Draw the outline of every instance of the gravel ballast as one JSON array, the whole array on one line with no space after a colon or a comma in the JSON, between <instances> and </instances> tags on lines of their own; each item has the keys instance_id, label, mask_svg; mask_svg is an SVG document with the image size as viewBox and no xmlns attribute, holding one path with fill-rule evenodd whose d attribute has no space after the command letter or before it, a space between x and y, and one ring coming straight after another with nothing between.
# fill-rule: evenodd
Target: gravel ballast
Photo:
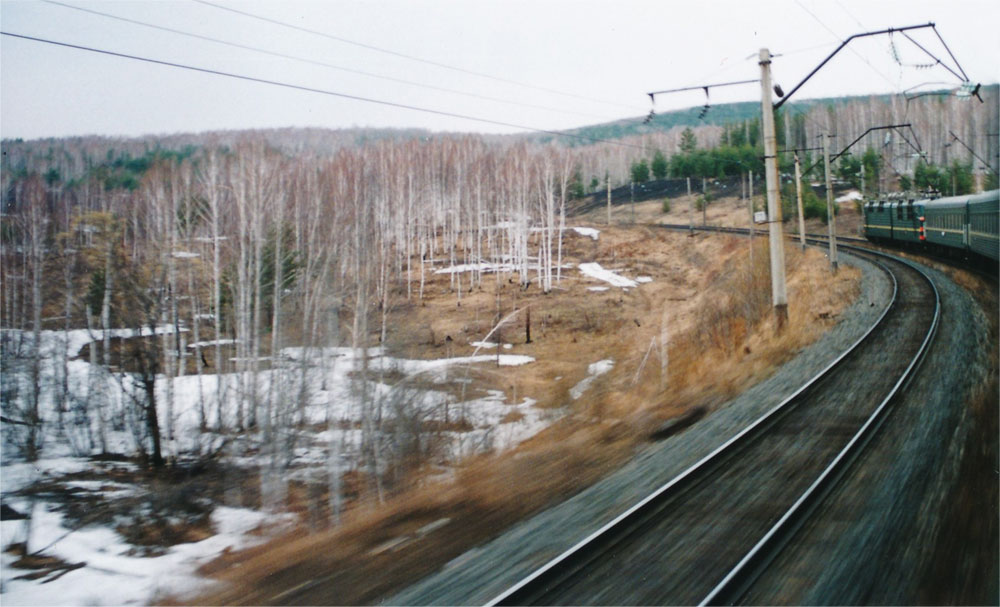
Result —
<instances>
[{"instance_id":1,"label":"gravel ballast","mask_svg":"<svg viewBox=\"0 0 1000 607\"><path fill-rule=\"evenodd\" d=\"M912 384L896 404L877 437L789 546L743 600L749 604L997 604L1000 575L998 548L997 416L996 370L990 360L990 322L968 292L937 271L924 268L938 287L942 305L942 320L933 347Z\"/></svg>"}]
</instances>

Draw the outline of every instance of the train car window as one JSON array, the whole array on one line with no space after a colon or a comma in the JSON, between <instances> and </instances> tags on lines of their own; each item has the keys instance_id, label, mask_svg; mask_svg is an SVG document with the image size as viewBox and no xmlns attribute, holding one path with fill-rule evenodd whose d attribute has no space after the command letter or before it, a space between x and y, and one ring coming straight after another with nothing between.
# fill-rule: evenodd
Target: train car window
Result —
<instances>
[{"instance_id":1,"label":"train car window","mask_svg":"<svg viewBox=\"0 0 1000 607\"><path fill-rule=\"evenodd\" d=\"M913 202L912 200L908 202L907 211L907 219L912 220L915 218L915 212L913 206Z\"/></svg>"},{"instance_id":2,"label":"train car window","mask_svg":"<svg viewBox=\"0 0 1000 607\"><path fill-rule=\"evenodd\" d=\"M884 206L885 202L883 201L879 201L878 212L884 212Z\"/></svg>"},{"instance_id":3,"label":"train car window","mask_svg":"<svg viewBox=\"0 0 1000 607\"><path fill-rule=\"evenodd\" d=\"M897 219L903 219L903 208L901 203L897 203Z\"/></svg>"}]
</instances>

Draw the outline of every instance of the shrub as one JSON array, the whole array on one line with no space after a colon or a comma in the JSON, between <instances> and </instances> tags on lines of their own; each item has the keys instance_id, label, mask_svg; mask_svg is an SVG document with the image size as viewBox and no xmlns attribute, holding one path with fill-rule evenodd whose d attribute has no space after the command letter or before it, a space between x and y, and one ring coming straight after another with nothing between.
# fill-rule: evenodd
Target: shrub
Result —
<instances>
[{"instance_id":1,"label":"shrub","mask_svg":"<svg viewBox=\"0 0 1000 607\"><path fill-rule=\"evenodd\" d=\"M668 198L664 198L662 202L662 212L665 213L669 213L671 209L671 206L670 201Z\"/></svg>"},{"instance_id":2,"label":"shrub","mask_svg":"<svg viewBox=\"0 0 1000 607\"><path fill-rule=\"evenodd\" d=\"M827 209L825 199L817 196L813 190L809 188L804 188L802 193L803 205L803 214L805 219L819 218L825 223L827 223ZM783 221L797 220L797 203L794 189L790 187L783 190L782 195L782 205ZM834 204L835 213L840 212L836 204Z\"/></svg>"},{"instance_id":3,"label":"shrub","mask_svg":"<svg viewBox=\"0 0 1000 607\"><path fill-rule=\"evenodd\" d=\"M695 202L695 207L698 212L704 210L705 206L710 203L713 199L710 194L705 194L697 198Z\"/></svg>"}]
</instances>

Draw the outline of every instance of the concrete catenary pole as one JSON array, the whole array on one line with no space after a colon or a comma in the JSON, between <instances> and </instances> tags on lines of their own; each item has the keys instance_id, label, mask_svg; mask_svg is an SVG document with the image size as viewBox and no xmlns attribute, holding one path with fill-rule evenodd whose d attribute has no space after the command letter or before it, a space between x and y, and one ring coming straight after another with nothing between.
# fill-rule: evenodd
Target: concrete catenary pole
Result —
<instances>
[{"instance_id":1,"label":"concrete catenary pole","mask_svg":"<svg viewBox=\"0 0 1000 607\"><path fill-rule=\"evenodd\" d=\"M606 175L607 199L607 225L610 226L611 224L611 203L612 199L610 181L610 176L609 171Z\"/></svg>"},{"instance_id":2,"label":"concrete catenary pole","mask_svg":"<svg viewBox=\"0 0 1000 607\"><path fill-rule=\"evenodd\" d=\"M769 231L772 301L776 319L776 330L781 332L788 319L788 305L786 288L781 209L779 195L779 178L777 162L777 150L773 104L771 100L771 94L770 54L768 49L762 48L759 53L759 64L761 68L762 106L762 121L764 145L764 157Z\"/></svg>"},{"instance_id":3,"label":"concrete catenary pole","mask_svg":"<svg viewBox=\"0 0 1000 607\"><path fill-rule=\"evenodd\" d=\"M689 235L693 237L694 231L693 229L694 225L694 202L692 198L691 186L690 177L687 177L686 180L687 189L687 193L689 204L688 212L689 218Z\"/></svg>"},{"instance_id":4,"label":"concrete catenary pole","mask_svg":"<svg viewBox=\"0 0 1000 607\"><path fill-rule=\"evenodd\" d=\"M749 218L749 234L750 256L750 265L752 269L754 257L753 250L754 239L756 235L755 230L754 211L754 207L752 195L752 190L751 195L747 197L747 206ZM752 179L752 172L749 173Z\"/></svg>"},{"instance_id":5,"label":"concrete catenary pole","mask_svg":"<svg viewBox=\"0 0 1000 607\"><path fill-rule=\"evenodd\" d=\"M794 163L796 190L798 221L801 249L805 251L806 246L804 220L804 215L802 197L800 160L796 152L794 155Z\"/></svg>"},{"instance_id":6,"label":"concrete catenary pole","mask_svg":"<svg viewBox=\"0 0 1000 607\"><path fill-rule=\"evenodd\" d=\"M838 268L837 256L836 233L831 170L829 156L829 143L830 135L824 133L823 138L824 146L823 144L825 178L828 221L829 257L830 262L831 272L836 273Z\"/></svg>"}]
</instances>

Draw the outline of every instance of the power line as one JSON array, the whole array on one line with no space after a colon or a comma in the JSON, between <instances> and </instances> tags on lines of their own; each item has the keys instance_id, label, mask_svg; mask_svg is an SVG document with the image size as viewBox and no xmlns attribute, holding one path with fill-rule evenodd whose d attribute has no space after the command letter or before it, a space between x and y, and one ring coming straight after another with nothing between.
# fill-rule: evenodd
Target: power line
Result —
<instances>
[{"instance_id":1,"label":"power line","mask_svg":"<svg viewBox=\"0 0 1000 607\"><path fill-rule=\"evenodd\" d=\"M956 65L961 72L963 73L960 75L951 68L910 36L906 32L902 32L903 35L922 51L930 57L935 60L935 65L940 65L961 81L964 82L968 82L968 79L958 62L955 60ZM939 40L940 38L943 45L944 42L938 33Z\"/></svg>"},{"instance_id":2,"label":"power line","mask_svg":"<svg viewBox=\"0 0 1000 607\"><path fill-rule=\"evenodd\" d=\"M894 32L903 32L908 30L921 29L929 27L934 28L933 22L921 25L917 25L895 28L889 28L884 30L860 33L852 35L840 43L837 49L832 52L786 95L774 105L775 110L780 107L813 76L824 66L838 53L847 46L852 41L856 39L865 38L878 35L891 34Z\"/></svg>"},{"instance_id":3,"label":"power line","mask_svg":"<svg viewBox=\"0 0 1000 607\"><path fill-rule=\"evenodd\" d=\"M994 172L998 172L997 169L993 168L990 163L985 160L981 157L970 147L951 130L949 130L949 134L952 136L953 140L959 143L967 150L987 168Z\"/></svg>"},{"instance_id":4,"label":"power line","mask_svg":"<svg viewBox=\"0 0 1000 607\"><path fill-rule=\"evenodd\" d=\"M895 89L898 86L891 79L880 71L859 52L853 48L849 47L847 47L865 63L877 74L884 79ZM800 0L796 0L796 3L825 29L832 35L839 40L841 38L817 16L804 5Z\"/></svg>"},{"instance_id":5,"label":"power line","mask_svg":"<svg viewBox=\"0 0 1000 607\"><path fill-rule=\"evenodd\" d=\"M488 96L391 77L298 56L278 52L239 43L232 42L142 21L64 3L57 0L42 0L47 3L115 20L227 46L300 62L408 85L491 101L542 110L608 120L615 120L610 117L548 107Z\"/></svg>"},{"instance_id":6,"label":"power line","mask_svg":"<svg viewBox=\"0 0 1000 607\"><path fill-rule=\"evenodd\" d=\"M965 72L936 28L932 28L935 34L953 61L961 74L957 72L904 31L899 32L908 40L932 59L934 60L934 64L926 64L912 65L909 67L928 68L940 65L963 83L969 82L969 79ZM889 41L890 53L896 62L901 67L905 67L899 57L890 31L890 37ZM846 13L861 27L865 27L839 0L835 0L837 4Z\"/></svg>"},{"instance_id":7,"label":"power line","mask_svg":"<svg viewBox=\"0 0 1000 607\"><path fill-rule=\"evenodd\" d=\"M839 0L835 0L836 4L850 17L863 29L867 29L854 14L849 11Z\"/></svg>"},{"instance_id":8,"label":"power line","mask_svg":"<svg viewBox=\"0 0 1000 607\"><path fill-rule=\"evenodd\" d=\"M446 69L510 84L568 97L604 104L628 108L634 111L638 109L633 106L584 96L521 82L418 57L330 34L325 32L299 26L219 4L205 0L192 0L195 2L283 27L307 33L374 51Z\"/></svg>"},{"instance_id":9,"label":"power line","mask_svg":"<svg viewBox=\"0 0 1000 607\"><path fill-rule=\"evenodd\" d=\"M0 31L0 35L117 57L236 79L348 99L415 111L531 131L557 136L640 149L648 151L646 147L622 142L544 129L502 121L439 110L322 89L206 68L90 47L3 31Z\"/></svg>"}]
</instances>

